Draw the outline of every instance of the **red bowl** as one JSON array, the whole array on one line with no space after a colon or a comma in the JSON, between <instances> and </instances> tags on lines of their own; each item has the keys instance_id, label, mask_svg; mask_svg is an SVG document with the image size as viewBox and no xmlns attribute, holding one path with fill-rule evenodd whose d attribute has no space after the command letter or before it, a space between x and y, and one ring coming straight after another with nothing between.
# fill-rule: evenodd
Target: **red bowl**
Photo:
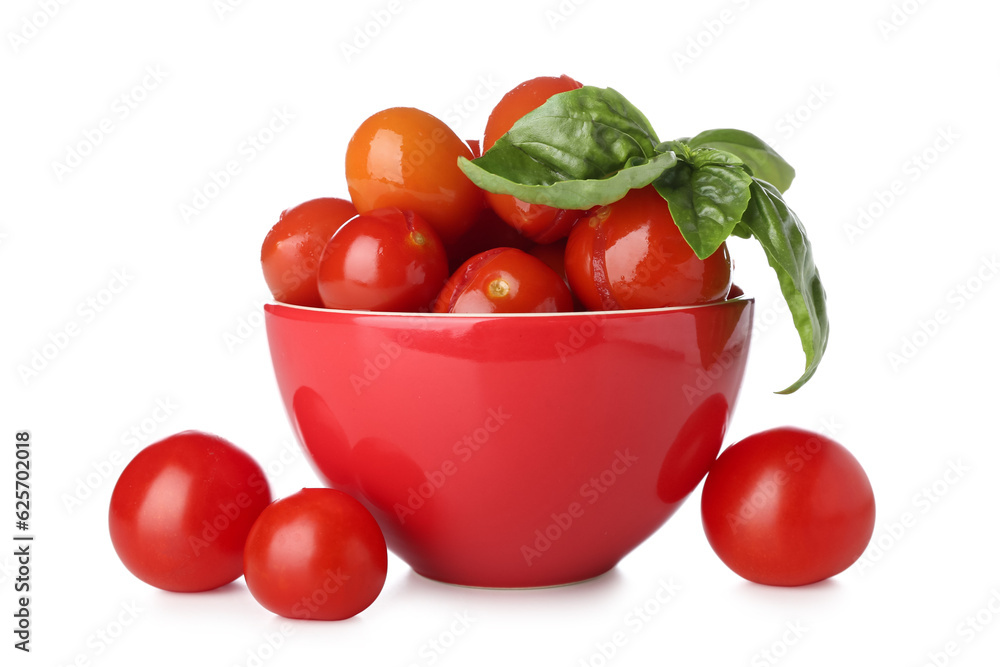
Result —
<instances>
[{"instance_id":1,"label":"red bowl","mask_svg":"<svg viewBox=\"0 0 1000 667\"><path fill-rule=\"evenodd\" d=\"M717 455L736 400L746 365L754 300L742 297L704 306L596 313L485 315L430 314L324 310L273 303L265 305L267 333L277 381L292 424L320 474L333 487L352 494L373 512L391 549L423 576L449 583L501 588L549 586L585 580L605 572L659 528L698 484Z\"/></svg>"}]
</instances>

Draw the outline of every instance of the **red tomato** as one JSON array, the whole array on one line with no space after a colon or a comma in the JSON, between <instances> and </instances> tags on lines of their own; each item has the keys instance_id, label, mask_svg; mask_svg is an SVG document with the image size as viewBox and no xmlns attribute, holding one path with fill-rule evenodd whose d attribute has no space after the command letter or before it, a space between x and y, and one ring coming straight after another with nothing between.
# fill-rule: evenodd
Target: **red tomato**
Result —
<instances>
[{"instance_id":1,"label":"red tomato","mask_svg":"<svg viewBox=\"0 0 1000 667\"><path fill-rule=\"evenodd\" d=\"M566 240L564 239L554 243L548 244L538 244L528 250L529 254L541 260L561 277L568 286L568 280L566 276L565 263L565 256Z\"/></svg>"},{"instance_id":2,"label":"red tomato","mask_svg":"<svg viewBox=\"0 0 1000 667\"><path fill-rule=\"evenodd\" d=\"M702 493L702 522L712 548L733 571L751 581L768 585L791 586L810 584L838 574L857 560L863 553L874 531L875 503L871 484L859 463L844 447L824 436L797 428L781 427L755 434L724 450L709 472Z\"/></svg>"},{"instance_id":3,"label":"red tomato","mask_svg":"<svg viewBox=\"0 0 1000 667\"><path fill-rule=\"evenodd\" d=\"M566 273L573 291L589 310L643 309L698 304L723 299L729 292L731 281L731 263L725 243L706 260L699 259L684 239L670 215L667 203L652 186L631 191L618 202L592 209L578 223L570 234L566 251Z\"/></svg>"},{"instance_id":4,"label":"red tomato","mask_svg":"<svg viewBox=\"0 0 1000 667\"><path fill-rule=\"evenodd\" d=\"M458 167L457 160L460 156L473 160L472 150L444 122L425 112L411 108L391 108L375 114L362 123L349 142L346 158L346 176L351 199L361 214L380 208L393 207L413 211L429 222L445 243L454 241L471 226L484 204L482 191L470 181Z\"/></svg>"},{"instance_id":5,"label":"red tomato","mask_svg":"<svg viewBox=\"0 0 1000 667\"><path fill-rule=\"evenodd\" d=\"M473 256L487 250L502 247L512 247L522 250L527 251L536 244L500 219L488 206L482 210L476 221L465 234L446 248L449 259L449 264L453 271Z\"/></svg>"},{"instance_id":6,"label":"red tomato","mask_svg":"<svg viewBox=\"0 0 1000 667\"><path fill-rule=\"evenodd\" d=\"M387 546L377 522L363 505L346 493L328 488L307 489L275 502L262 513L247 537L244 564L246 584L254 598L264 607L275 614L293 619L339 620L351 617L366 609L378 596L384 584L387 572Z\"/></svg>"},{"instance_id":7,"label":"red tomato","mask_svg":"<svg viewBox=\"0 0 1000 667\"><path fill-rule=\"evenodd\" d=\"M565 265L565 250L567 243L567 239L563 239L549 244L537 244L528 250L529 254L541 260L561 277L566 285L569 286ZM574 310L581 311L587 310L571 290L571 295L573 299Z\"/></svg>"},{"instance_id":8,"label":"red tomato","mask_svg":"<svg viewBox=\"0 0 1000 667\"><path fill-rule=\"evenodd\" d=\"M539 243L550 243L566 236L577 219L582 215L582 211L558 209L542 205L529 204L509 195L486 193L487 203L502 219L526 236ZM539 107L553 95L582 87L580 83L564 75L559 77L538 77L522 83L506 94L492 111L486 126L483 147L487 150L523 116Z\"/></svg>"},{"instance_id":9,"label":"red tomato","mask_svg":"<svg viewBox=\"0 0 1000 667\"><path fill-rule=\"evenodd\" d=\"M540 244L551 243L567 236L575 223L586 212L578 210L559 209L540 204L531 204L509 195L485 192L487 203L498 216L525 236Z\"/></svg>"},{"instance_id":10,"label":"red tomato","mask_svg":"<svg viewBox=\"0 0 1000 667\"><path fill-rule=\"evenodd\" d=\"M317 288L316 277L320 256L328 241L344 222L358 214L350 201L337 198L321 198L308 201L282 212L279 219L266 236L261 249L261 261L265 280L276 301L302 306L323 307Z\"/></svg>"},{"instance_id":11,"label":"red tomato","mask_svg":"<svg viewBox=\"0 0 1000 667\"><path fill-rule=\"evenodd\" d=\"M454 273L439 296L434 308L434 312L469 313L512 313L573 311L573 305L571 293L561 278L540 260L514 248L497 248L479 254L471 258Z\"/></svg>"},{"instance_id":12,"label":"red tomato","mask_svg":"<svg viewBox=\"0 0 1000 667\"><path fill-rule=\"evenodd\" d=\"M542 105L553 95L580 88L583 84L565 75L557 77L536 77L520 84L506 94L492 111L485 128L483 148L487 150L521 118Z\"/></svg>"},{"instance_id":13,"label":"red tomato","mask_svg":"<svg viewBox=\"0 0 1000 667\"><path fill-rule=\"evenodd\" d=\"M323 304L328 308L386 311L416 311L429 308L448 277L448 261L443 244L432 227L416 213L387 207L360 215L344 224L329 241L321 256L318 274L318 287Z\"/></svg>"},{"instance_id":14,"label":"red tomato","mask_svg":"<svg viewBox=\"0 0 1000 667\"><path fill-rule=\"evenodd\" d=\"M189 592L210 590L231 582L243 574L243 548L251 526L271 500L270 489L263 471L251 457L224 439L196 431L185 431L166 438L141 450L124 469L115 486L110 503L109 526L113 546L126 568L148 584L168 591Z\"/></svg>"},{"instance_id":15,"label":"red tomato","mask_svg":"<svg viewBox=\"0 0 1000 667\"><path fill-rule=\"evenodd\" d=\"M481 156L481 142L477 139L469 139L471 140L466 140L466 142L473 154L473 156L477 158Z\"/></svg>"}]
</instances>

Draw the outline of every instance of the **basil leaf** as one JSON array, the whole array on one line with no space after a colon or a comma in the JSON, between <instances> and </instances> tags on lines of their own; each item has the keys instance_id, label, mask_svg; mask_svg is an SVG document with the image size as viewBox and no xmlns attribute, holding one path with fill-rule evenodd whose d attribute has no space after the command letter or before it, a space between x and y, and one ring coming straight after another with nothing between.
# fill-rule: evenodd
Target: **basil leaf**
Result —
<instances>
[{"instance_id":1,"label":"basil leaf","mask_svg":"<svg viewBox=\"0 0 1000 667\"><path fill-rule=\"evenodd\" d=\"M752 231L741 221L733 228L732 235L736 236L743 239L748 239L752 238Z\"/></svg>"},{"instance_id":2,"label":"basil leaf","mask_svg":"<svg viewBox=\"0 0 1000 667\"><path fill-rule=\"evenodd\" d=\"M653 174L655 168L666 169L674 164L672 157L656 153L657 137L645 116L617 91L586 86L552 96L543 104L517 121L483 156L471 162L460 158L459 165L472 182L489 191L514 195L530 203L541 203L566 208L585 208L613 202L612 196L622 197L630 188L647 186L659 174ZM541 188L536 186L553 186L561 182L567 184L551 188ZM591 180L603 181L599 184L583 183Z\"/></svg>"},{"instance_id":3,"label":"basil leaf","mask_svg":"<svg viewBox=\"0 0 1000 667\"><path fill-rule=\"evenodd\" d=\"M700 259L708 258L723 244L740 222L749 201L751 177L746 173L739 158L726 152L707 147L691 148L680 142L667 142L658 146L657 150L672 150L681 159L676 166L663 174L654 184L661 196L667 200L671 215L685 239Z\"/></svg>"},{"instance_id":4,"label":"basil leaf","mask_svg":"<svg viewBox=\"0 0 1000 667\"><path fill-rule=\"evenodd\" d=\"M459 158L459 166L469 179L479 187L490 192L512 195L528 203L549 205L556 208L585 210L596 206L609 204L619 200L627 194L629 190L648 186L665 171L674 166L676 159L673 153L664 153L647 160L641 156L633 158L614 174L605 178L556 181L550 184L527 184L517 182L483 169L477 162Z\"/></svg>"},{"instance_id":5,"label":"basil leaf","mask_svg":"<svg viewBox=\"0 0 1000 667\"><path fill-rule=\"evenodd\" d=\"M653 158L658 140L646 117L617 91L587 86L552 96L543 104L520 119L475 163L487 171L510 178L516 174L518 182L535 185L550 184L557 180L580 180L605 177L625 167L629 160L636 157Z\"/></svg>"},{"instance_id":6,"label":"basil leaf","mask_svg":"<svg viewBox=\"0 0 1000 667\"><path fill-rule=\"evenodd\" d=\"M777 393L792 393L803 385L814 373L825 351L829 334L825 292L814 263L811 246L799 218L784 202L779 191L774 185L755 177L750 187L751 199L742 221L763 247L769 263L777 275L782 293L789 306L806 358L805 370L800 378L787 388Z\"/></svg>"},{"instance_id":7,"label":"basil leaf","mask_svg":"<svg viewBox=\"0 0 1000 667\"><path fill-rule=\"evenodd\" d=\"M638 156L653 157L658 139L647 118L623 96L615 90L585 86L578 89L554 95L539 107L518 120L497 144L505 138L514 146L533 158L550 165L570 179L600 178L623 167L630 157ZM491 150L498 154L496 143Z\"/></svg>"},{"instance_id":8,"label":"basil leaf","mask_svg":"<svg viewBox=\"0 0 1000 667\"><path fill-rule=\"evenodd\" d=\"M691 148L708 147L720 149L738 157L749 167L755 177L771 183L778 190L783 193L790 187L795 175L794 169L768 144L756 136L748 132L732 129L716 129L703 132L690 139L687 143Z\"/></svg>"}]
</instances>

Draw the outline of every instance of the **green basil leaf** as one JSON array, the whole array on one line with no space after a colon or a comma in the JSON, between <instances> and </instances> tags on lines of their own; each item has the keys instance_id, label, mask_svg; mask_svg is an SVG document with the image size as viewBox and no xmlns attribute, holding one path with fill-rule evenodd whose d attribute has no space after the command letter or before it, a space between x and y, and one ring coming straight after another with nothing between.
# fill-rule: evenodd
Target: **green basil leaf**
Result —
<instances>
[{"instance_id":1,"label":"green basil leaf","mask_svg":"<svg viewBox=\"0 0 1000 667\"><path fill-rule=\"evenodd\" d=\"M552 166L557 171L573 179L600 178L622 168L629 159L636 156L653 157L658 138L647 118L623 96L615 90L586 86L552 96L543 104L517 121L504 137L515 147L535 159ZM491 150L498 154L496 143Z\"/></svg>"},{"instance_id":2,"label":"green basil leaf","mask_svg":"<svg viewBox=\"0 0 1000 667\"><path fill-rule=\"evenodd\" d=\"M748 239L752 238L752 231L741 221L733 228L732 235L736 236L743 239Z\"/></svg>"},{"instance_id":3,"label":"green basil leaf","mask_svg":"<svg viewBox=\"0 0 1000 667\"><path fill-rule=\"evenodd\" d=\"M631 159L637 157L653 158L658 140L646 117L617 91L587 86L552 96L543 104L517 121L485 154L473 162L485 170L526 184L546 185L559 180L581 180L606 177L624 168Z\"/></svg>"},{"instance_id":4,"label":"green basil leaf","mask_svg":"<svg viewBox=\"0 0 1000 667\"><path fill-rule=\"evenodd\" d=\"M749 201L751 177L746 173L739 158L723 151L705 147L692 149L681 142L666 142L657 146L657 150L672 150L680 160L674 168L665 172L654 184L661 196L667 200L671 215L685 239L700 259L706 259L721 246L740 222Z\"/></svg>"},{"instance_id":5,"label":"green basil leaf","mask_svg":"<svg viewBox=\"0 0 1000 667\"><path fill-rule=\"evenodd\" d=\"M643 157L634 157L615 173L605 178L555 181L549 184L528 184L514 181L484 169L475 161L459 158L459 166L469 179L479 187L490 192L512 195L528 203L549 205L556 208L585 210L596 206L610 204L624 197L629 190L647 186L677 162L673 153L662 153L648 160Z\"/></svg>"},{"instance_id":6,"label":"green basil leaf","mask_svg":"<svg viewBox=\"0 0 1000 667\"><path fill-rule=\"evenodd\" d=\"M783 194L790 186L795 176L795 170L768 144L756 136L748 132L732 129L716 129L703 132L690 139L687 143L692 149L700 147L710 147L722 150L738 157L750 168L753 176L770 183Z\"/></svg>"},{"instance_id":7,"label":"green basil leaf","mask_svg":"<svg viewBox=\"0 0 1000 667\"><path fill-rule=\"evenodd\" d=\"M658 156L654 149L659 142L646 117L617 91L587 86L552 96L541 106L524 116L481 157L473 161L459 160L460 166L469 178L485 189L514 195L532 203L571 202L574 208L587 208L602 203L609 203L607 193L620 191L623 197L628 188L621 190L623 184L639 183L628 187L641 187L651 182L649 175L655 166L667 168L674 163L669 158ZM523 189L515 186L552 186L560 182L577 183L552 189L529 188ZM612 180L600 187L580 186L581 181ZM642 171L619 176L620 171L638 168ZM524 199L515 190L540 200ZM597 197L593 200L588 199L588 191Z\"/></svg>"},{"instance_id":8,"label":"green basil leaf","mask_svg":"<svg viewBox=\"0 0 1000 667\"><path fill-rule=\"evenodd\" d=\"M755 177L751 186L751 199L742 221L763 247L769 263L776 273L783 296L788 304L806 356L805 370L797 381L779 393L792 393L803 385L814 373L826 349L829 333L825 292L814 263L811 246L799 218L784 202L776 186Z\"/></svg>"},{"instance_id":9,"label":"green basil leaf","mask_svg":"<svg viewBox=\"0 0 1000 667\"><path fill-rule=\"evenodd\" d=\"M661 153L672 152L676 154L679 160L691 162L691 149L684 139L663 142L654 147L655 153Z\"/></svg>"}]
</instances>

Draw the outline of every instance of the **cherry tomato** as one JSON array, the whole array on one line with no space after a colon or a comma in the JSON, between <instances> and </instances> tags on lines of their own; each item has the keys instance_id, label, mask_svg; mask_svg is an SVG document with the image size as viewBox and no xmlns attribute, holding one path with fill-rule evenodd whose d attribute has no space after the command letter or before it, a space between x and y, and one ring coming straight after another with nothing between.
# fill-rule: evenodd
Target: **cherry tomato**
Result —
<instances>
[{"instance_id":1,"label":"cherry tomato","mask_svg":"<svg viewBox=\"0 0 1000 667\"><path fill-rule=\"evenodd\" d=\"M254 598L264 607L275 614L293 619L340 620L354 616L370 606L382 589L387 575L387 546L377 522L364 506L348 494L334 489L312 487L272 503L260 516L247 537L244 564L246 584Z\"/></svg>"},{"instance_id":2,"label":"cherry tomato","mask_svg":"<svg viewBox=\"0 0 1000 667\"><path fill-rule=\"evenodd\" d=\"M704 528L711 546L727 566L742 577L761 584L792 586L814 583L842 572L862 555L873 533L876 506L870 482L860 464L845 448L827 437L797 428L781 427L755 434L724 450L710 469L703 489L701 509Z\"/></svg>"},{"instance_id":3,"label":"cherry tomato","mask_svg":"<svg viewBox=\"0 0 1000 667\"><path fill-rule=\"evenodd\" d=\"M566 236L577 219L582 215L582 211L558 209L543 205L529 204L509 195L486 193L487 203L502 219L526 236L539 243L550 243ZM564 75L559 77L538 77L522 83L506 94L492 111L486 126L483 147L487 150L523 116L539 107L553 95L582 87L580 83Z\"/></svg>"},{"instance_id":4,"label":"cherry tomato","mask_svg":"<svg viewBox=\"0 0 1000 667\"><path fill-rule=\"evenodd\" d=\"M549 244L537 244L528 250L529 254L541 260L561 277L568 288L569 284L566 272L565 263L565 250L567 243L567 239L563 239ZM570 287L573 301L574 310L579 311L583 311L588 310L572 291Z\"/></svg>"},{"instance_id":5,"label":"cherry tomato","mask_svg":"<svg viewBox=\"0 0 1000 667\"><path fill-rule=\"evenodd\" d=\"M481 142L477 139L470 139L465 141L472 152L474 157L477 158L481 156Z\"/></svg>"},{"instance_id":6,"label":"cherry tomato","mask_svg":"<svg viewBox=\"0 0 1000 667\"><path fill-rule=\"evenodd\" d=\"M301 306L322 307L316 281L316 277L320 256L328 241L344 222L358 214L350 201L337 198L320 198L305 202L282 212L279 219L266 236L261 249L261 261L265 280L272 294L277 301Z\"/></svg>"},{"instance_id":7,"label":"cherry tomato","mask_svg":"<svg viewBox=\"0 0 1000 667\"><path fill-rule=\"evenodd\" d=\"M349 142L346 158L346 177L351 198L359 213L366 213L379 208L392 207L413 211L429 222L444 242L449 243L455 240L470 227L484 204L482 191L470 181L458 167L457 160L460 156L473 160L472 150L444 122L425 112L411 108L391 108L377 113L363 122Z\"/></svg>"},{"instance_id":8,"label":"cherry tomato","mask_svg":"<svg viewBox=\"0 0 1000 667\"><path fill-rule=\"evenodd\" d=\"M483 147L487 150L520 119L543 104L553 95L580 88L583 84L565 75L557 77L536 77L520 84L506 94L492 111L485 127Z\"/></svg>"},{"instance_id":9,"label":"cherry tomato","mask_svg":"<svg viewBox=\"0 0 1000 667\"><path fill-rule=\"evenodd\" d=\"M568 286L569 286L565 268L565 257L566 239L561 240L550 244L537 244L528 250L529 254L541 260L561 277Z\"/></svg>"},{"instance_id":10,"label":"cherry tomato","mask_svg":"<svg viewBox=\"0 0 1000 667\"><path fill-rule=\"evenodd\" d=\"M318 274L318 288L323 304L328 308L388 311L415 311L429 308L448 277L448 264L444 246L432 227L416 213L387 207L360 215L344 224L329 241L321 256Z\"/></svg>"},{"instance_id":11,"label":"cherry tomato","mask_svg":"<svg viewBox=\"0 0 1000 667\"><path fill-rule=\"evenodd\" d=\"M652 186L631 191L618 202L592 209L575 226L568 239L566 253L566 272L573 291L589 310L644 309L705 303L722 299L728 294L731 282L731 262L725 244L705 260L699 259L684 239L670 215L667 203Z\"/></svg>"},{"instance_id":12,"label":"cherry tomato","mask_svg":"<svg viewBox=\"0 0 1000 667\"><path fill-rule=\"evenodd\" d=\"M168 591L189 592L210 590L231 582L243 574L243 547L251 526L271 500L271 493L263 470L249 455L220 437L196 431L185 431L166 438L141 450L124 469L115 486L110 503L109 522L111 540L118 555L128 570L148 584Z\"/></svg>"},{"instance_id":13,"label":"cherry tomato","mask_svg":"<svg viewBox=\"0 0 1000 667\"><path fill-rule=\"evenodd\" d=\"M514 248L497 248L476 255L463 264L451 277L439 296L434 308L434 312L477 313L557 312L574 310L570 292L561 278L540 260Z\"/></svg>"},{"instance_id":14,"label":"cherry tomato","mask_svg":"<svg viewBox=\"0 0 1000 667\"><path fill-rule=\"evenodd\" d=\"M487 250L502 247L512 247L526 251L535 246L536 244L500 219L488 206L482 210L476 221L465 234L455 242L446 247L452 272L473 256Z\"/></svg>"}]
</instances>

